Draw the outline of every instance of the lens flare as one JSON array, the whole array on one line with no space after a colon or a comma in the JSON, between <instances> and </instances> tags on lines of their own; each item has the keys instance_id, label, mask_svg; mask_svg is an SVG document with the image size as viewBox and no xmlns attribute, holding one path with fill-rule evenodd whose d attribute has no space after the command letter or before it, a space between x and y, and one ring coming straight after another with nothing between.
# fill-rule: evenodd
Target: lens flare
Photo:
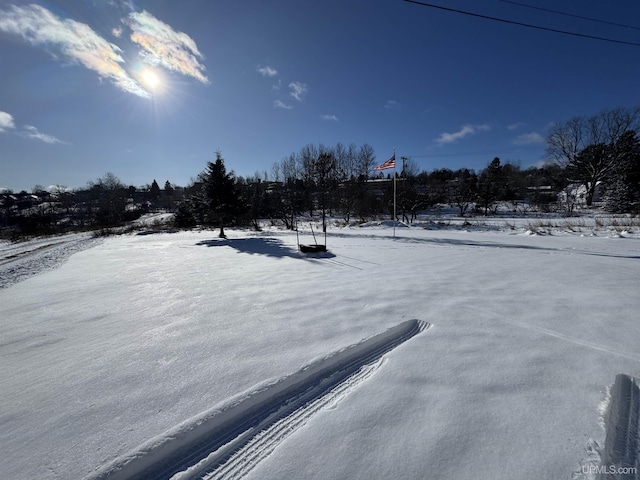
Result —
<instances>
[{"instance_id":1,"label":"lens flare","mask_svg":"<svg viewBox=\"0 0 640 480\"><path fill-rule=\"evenodd\" d=\"M141 74L141 78L143 85L152 91L155 91L160 85L160 79L158 75L153 71L149 69L145 69Z\"/></svg>"}]
</instances>

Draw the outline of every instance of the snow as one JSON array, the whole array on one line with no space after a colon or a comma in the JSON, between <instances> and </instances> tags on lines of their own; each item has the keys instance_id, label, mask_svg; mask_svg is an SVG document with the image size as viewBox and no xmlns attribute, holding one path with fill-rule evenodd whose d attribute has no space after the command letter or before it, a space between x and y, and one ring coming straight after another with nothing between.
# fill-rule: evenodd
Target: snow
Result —
<instances>
[{"instance_id":1,"label":"snow","mask_svg":"<svg viewBox=\"0 0 640 480\"><path fill-rule=\"evenodd\" d=\"M229 240L219 240L211 230L108 237L59 260L57 268L18 278L2 264L17 253L34 264L48 250L40 245L0 244L0 346L0 469L5 479L106 478L135 458L157 465L161 445L173 445L183 432L181 447L197 449L204 444L193 432L220 421L220 412L233 412L234 418L244 418L244 406L256 405L261 418L278 413L268 426L248 426L236 456L209 451L177 478L219 478L211 470L222 457L234 462L225 478L476 479L594 478L588 467L595 465L604 446L603 405L617 374L638 376L640 368L637 280L640 273L640 237L631 229L624 234L590 226L574 229L546 227L545 235L527 233L527 226L476 228L418 223L400 228L374 222L364 227L329 228L328 253L306 256L297 252L295 233L272 228L260 233L228 230ZM298 391L284 389L290 412L275 407L274 387L302 377L320 365L327 370L333 390L310 391L307 404L298 399ZM371 338L389 338L415 320L433 326L395 345L379 358L367 359ZM335 377L349 362L339 352L357 352L358 371Z\"/></svg>"},{"instance_id":2,"label":"snow","mask_svg":"<svg viewBox=\"0 0 640 480\"><path fill-rule=\"evenodd\" d=\"M7 241L0 241L0 288L6 288L12 284L44 271L55 268L65 261L70 256L77 252L95 245L100 241L86 232L52 237L38 238L27 242L11 243Z\"/></svg>"}]
</instances>

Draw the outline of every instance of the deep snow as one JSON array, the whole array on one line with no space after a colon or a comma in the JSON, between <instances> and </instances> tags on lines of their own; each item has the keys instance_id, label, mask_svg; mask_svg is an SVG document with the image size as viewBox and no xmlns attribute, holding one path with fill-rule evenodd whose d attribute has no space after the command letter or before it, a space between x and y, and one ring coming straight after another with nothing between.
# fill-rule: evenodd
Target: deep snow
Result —
<instances>
[{"instance_id":1,"label":"deep snow","mask_svg":"<svg viewBox=\"0 0 640 480\"><path fill-rule=\"evenodd\" d=\"M60 266L0 290L0 470L7 479L83 478L96 474L100 468L136 454L153 439L162 443L180 426L194 426L204 414L249 397L259 390L358 342L414 318L434 326L385 354L372 373L336 401L321 408L274 446L271 452L248 472L249 479L315 478L492 479L593 478L589 471L604 443L603 403L617 374L639 375L640 367L637 280L640 275L640 245L638 235L552 231L550 235L529 235L525 229L466 230L397 228L395 240L389 227L374 225L329 230L328 255L304 256L296 251L296 234L272 229L261 233L228 231L229 240L219 240L212 231L116 236L70 257Z\"/></svg>"}]
</instances>

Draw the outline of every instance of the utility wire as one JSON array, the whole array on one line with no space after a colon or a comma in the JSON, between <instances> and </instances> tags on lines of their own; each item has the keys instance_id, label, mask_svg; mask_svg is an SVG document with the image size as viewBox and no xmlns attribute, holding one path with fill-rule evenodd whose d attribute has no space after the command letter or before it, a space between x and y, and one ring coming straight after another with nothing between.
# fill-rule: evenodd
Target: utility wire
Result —
<instances>
[{"instance_id":1,"label":"utility wire","mask_svg":"<svg viewBox=\"0 0 640 480\"><path fill-rule=\"evenodd\" d=\"M513 154L518 153L517 150L509 150L507 151L498 149L490 152L487 151L483 152L469 152L465 153L443 154L409 154L405 157L416 158L440 158L461 157L465 157L491 155L496 156L496 152L501 155L508 154Z\"/></svg>"},{"instance_id":2,"label":"utility wire","mask_svg":"<svg viewBox=\"0 0 640 480\"><path fill-rule=\"evenodd\" d=\"M503 2L528 8L529 8L567 16L595 22L629 29L640 30L640 27L638 27L611 22L594 18L587 17L554 10L549 9L532 5L530 5L509 0L499 0Z\"/></svg>"},{"instance_id":3,"label":"utility wire","mask_svg":"<svg viewBox=\"0 0 640 480\"><path fill-rule=\"evenodd\" d=\"M415 0L403 0L405 2L431 8L443 10L466 15L495 21L525 27L579 37L603 41L640 47L640 43L631 42L583 34L550 28L537 25L528 24L510 20L493 17L446 7L431 4Z\"/></svg>"}]
</instances>

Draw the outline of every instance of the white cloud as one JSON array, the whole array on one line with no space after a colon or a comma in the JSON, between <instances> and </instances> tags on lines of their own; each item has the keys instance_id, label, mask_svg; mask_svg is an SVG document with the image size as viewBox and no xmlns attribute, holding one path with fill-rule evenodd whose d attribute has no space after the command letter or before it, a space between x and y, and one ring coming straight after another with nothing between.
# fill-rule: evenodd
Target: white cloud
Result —
<instances>
[{"instance_id":1,"label":"white cloud","mask_svg":"<svg viewBox=\"0 0 640 480\"><path fill-rule=\"evenodd\" d=\"M279 100L275 100L277 101L274 101L274 107L278 108L285 109L289 110L293 108L293 106L286 104Z\"/></svg>"},{"instance_id":2,"label":"white cloud","mask_svg":"<svg viewBox=\"0 0 640 480\"><path fill-rule=\"evenodd\" d=\"M65 143L54 136L46 134L39 132L37 128L33 126L29 125L24 126L25 135L30 138L40 140L46 143L53 144L59 143L61 144Z\"/></svg>"},{"instance_id":3,"label":"white cloud","mask_svg":"<svg viewBox=\"0 0 640 480\"><path fill-rule=\"evenodd\" d=\"M208 79L203 73L207 68L199 61L204 57L199 51L194 40L185 33L173 30L170 26L156 18L146 11L129 13L128 18L122 21L132 29L131 40L139 45L144 49L140 54L145 61L153 65L160 65L166 68L194 78L203 83L209 83Z\"/></svg>"},{"instance_id":4,"label":"white cloud","mask_svg":"<svg viewBox=\"0 0 640 480\"><path fill-rule=\"evenodd\" d=\"M475 125L467 124L462 127L459 131L452 133L443 133L436 139L436 143L442 146L442 145L455 142L463 138L477 133L483 131L490 131L490 126L485 124L481 125Z\"/></svg>"},{"instance_id":5,"label":"white cloud","mask_svg":"<svg viewBox=\"0 0 640 480\"><path fill-rule=\"evenodd\" d=\"M332 115L326 114L328 115L322 115L321 118L325 120L332 121L338 121L338 119L336 115Z\"/></svg>"},{"instance_id":6,"label":"white cloud","mask_svg":"<svg viewBox=\"0 0 640 480\"><path fill-rule=\"evenodd\" d=\"M516 122L518 123L511 124L507 126L507 129L511 131L513 131L522 127L523 125L524 127L524 123L520 122Z\"/></svg>"},{"instance_id":7,"label":"white cloud","mask_svg":"<svg viewBox=\"0 0 640 480\"><path fill-rule=\"evenodd\" d=\"M545 143L545 138L541 135L536 132L530 132L532 133L523 134L515 138L512 143L516 145L520 145L539 144Z\"/></svg>"},{"instance_id":8,"label":"white cloud","mask_svg":"<svg viewBox=\"0 0 640 480\"><path fill-rule=\"evenodd\" d=\"M0 132L3 132L8 129L12 129L15 128L14 120L12 115L6 112L0 111Z\"/></svg>"},{"instance_id":9,"label":"white cloud","mask_svg":"<svg viewBox=\"0 0 640 480\"><path fill-rule=\"evenodd\" d=\"M256 70L265 77L273 77L277 75L278 73L276 69L270 66L266 66L262 67L260 67Z\"/></svg>"},{"instance_id":10,"label":"white cloud","mask_svg":"<svg viewBox=\"0 0 640 480\"><path fill-rule=\"evenodd\" d=\"M40 140L47 143L66 143L53 136L39 132L36 127L29 125L25 125L22 130L17 133L20 135ZM0 132L10 129L15 129L15 123L12 115L6 112L0 111Z\"/></svg>"},{"instance_id":11,"label":"white cloud","mask_svg":"<svg viewBox=\"0 0 640 480\"><path fill-rule=\"evenodd\" d=\"M118 38L120 38L122 34L122 29L120 28L113 28L112 31L112 35Z\"/></svg>"},{"instance_id":12,"label":"white cloud","mask_svg":"<svg viewBox=\"0 0 640 480\"><path fill-rule=\"evenodd\" d=\"M308 91L308 86L301 82L296 81L289 84L290 91L290 95L297 100L301 101Z\"/></svg>"},{"instance_id":13,"label":"white cloud","mask_svg":"<svg viewBox=\"0 0 640 480\"><path fill-rule=\"evenodd\" d=\"M385 104L384 108L394 110L396 110L400 108L400 103L395 100L388 100Z\"/></svg>"},{"instance_id":14,"label":"white cloud","mask_svg":"<svg viewBox=\"0 0 640 480\"><path fill-rule=\"evenodd\" d=\"M70 19L61 19L50 11L38 5L33 4L21 7L13 5L5 10L0 10L0 31L11 34L19 35L32 45L47 48L56 47L65 59L94 71L102 78L108 78L117 86L124 91L148 98L150 94L131 78L120 64L125 62L120 53L120 48L101 37L87 25Z\"/></svg>"}]
</instances>

